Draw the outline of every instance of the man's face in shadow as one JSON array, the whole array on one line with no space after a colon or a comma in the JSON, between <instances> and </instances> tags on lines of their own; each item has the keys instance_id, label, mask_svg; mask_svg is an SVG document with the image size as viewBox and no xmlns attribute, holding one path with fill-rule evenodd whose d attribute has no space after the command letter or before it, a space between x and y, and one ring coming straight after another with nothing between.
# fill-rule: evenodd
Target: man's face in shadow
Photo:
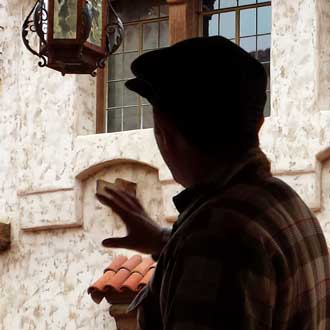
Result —
<instances>
[{"instance_id":1,"label":"man's face in shadow","mask_svg":"<svg viewBox=\"0 0 330 330\"><path fill-rule=\"evenodd\" d=\"M184 172L188 169L185 169L185 165L182 159L183 154L185 150L181 150L183 146L184 142L181 135L174 126L168 118L157 110L153 110L154 120L154 133L157 144L160 152L166 164L170 170L176 182L180 183L181 185L185 186Z\"/></svg>"}]
</instances>

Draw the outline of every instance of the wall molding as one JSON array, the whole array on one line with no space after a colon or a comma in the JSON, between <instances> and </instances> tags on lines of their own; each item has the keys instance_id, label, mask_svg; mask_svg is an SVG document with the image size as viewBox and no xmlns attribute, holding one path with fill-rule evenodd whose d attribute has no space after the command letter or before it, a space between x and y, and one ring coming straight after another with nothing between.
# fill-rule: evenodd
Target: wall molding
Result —
<instances>
[{"instance_id":1,"label":"wall molding","mask_svg":"<svg viewBox=\"0 0 330 330\"><path fill-rule=\"evenodd\" d=\"M176 218L176 211L173 205L170 197L182 189L173 179L161 176L161 172L155 165L135 159L122 157L116 159L96 161L81 170L75 177L75 184L71 187L46 187L38 189L34 188L27 190L18 190L19 204L22 230L27 231L34 231L65 228L80 227L83 223L83 209L82 198L84 181L98 173L114 165L132 163L152 168L158 171L158 177L162 187L164 211L164 220L169 223L173 223ZM284 180L300 193L314 213L322 211L322 175L323 163L330 160L330 146L323 149L315 155L315 167L298 170L277 170L273 172L273 175ZM61 207L63 203L69 214L59 212L62 217L56 215L56 210ZM50 205L49 213L38 210L38 206L48 205L53 204L53 209ZM26 218L27 214L32 214L30 221ZM308 191L308 182L312 188ZM33 210L37 204L37 211Z\"/></svg>"}]
</instances>

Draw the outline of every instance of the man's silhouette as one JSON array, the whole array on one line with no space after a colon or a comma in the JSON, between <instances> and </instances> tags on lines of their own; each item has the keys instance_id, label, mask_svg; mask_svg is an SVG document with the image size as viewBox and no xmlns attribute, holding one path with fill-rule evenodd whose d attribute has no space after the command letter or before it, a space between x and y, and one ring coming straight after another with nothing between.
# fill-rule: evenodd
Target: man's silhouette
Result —
<instances>
[{"instance_id":1,"label":"man's silhouette","mask_svg":"<svg viewBox=\"0 0 330 330\"><path fill-rule=\"evenodd\" d=\"M330 277L328 248L318 221L297 194L285 183L271 175L269 162L259 147L258 133L263 121L263 110L266 99L267 78L262 65L237 45L221 37L187 39L171 47L144 54L133 62L132 68L135 78L127 82L127 87L149 100L153 107L155 126L154 130L159 149L175 180L187 189L173 199L180 214L171 232L163 230L150 220L137 200L122 191L109 190L110 198L98 196L99 200L119 214L127 226L128 237L107 239L102 243L108 247L124 247L152 254L158 262L154 276L149 284L137 297L131 307L139 310L139 329L190 330L255 330L259 329L294 330L330 330Z\"/></svg>"}]
</instances>

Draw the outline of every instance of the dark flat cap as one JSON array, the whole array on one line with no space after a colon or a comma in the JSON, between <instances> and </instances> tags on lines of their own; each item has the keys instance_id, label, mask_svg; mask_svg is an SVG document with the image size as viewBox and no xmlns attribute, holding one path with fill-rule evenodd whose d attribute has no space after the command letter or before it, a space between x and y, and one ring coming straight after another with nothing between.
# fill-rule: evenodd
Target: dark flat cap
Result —
<instances>
[{"instance_id":1,"label":"dark flat cap","mask_svg":"<svg viewBox=\"0 0 330 330\"><path fill-rule=\"evenodd\" d=\"M142 55L133 62L131 68L135 78L127 81L126 86L147 99L159 111L164 112L171 116L181 131L199 141L206 140L205 144L211 145L211 141L223 141L228 147L242 142L249 136L256 136L258 123L263 111L266 100L267 75L262 65L248 53L234 43L220 36L215 37L195 38L186 40L169 47L149 52Z\"/></svg>"},{"instance_id":2,"label":"dark flat cap","mask_svg":"<svg viewBox=\"0 0 330 330\"><path fill-rule=\"evenodd\" d=\"M233 106L250 105L263 109L266 98L267 77L263 67L260 63L244 50L224 37L216 36L217 37L195 38L186 40L169 47L143 54L132 63L131 69L136 78L128 81L125 86L148 99L153 105L182 103L201 106L203 104L212 105L223 102L231 101Z\"/></svg>"}]
</instances>

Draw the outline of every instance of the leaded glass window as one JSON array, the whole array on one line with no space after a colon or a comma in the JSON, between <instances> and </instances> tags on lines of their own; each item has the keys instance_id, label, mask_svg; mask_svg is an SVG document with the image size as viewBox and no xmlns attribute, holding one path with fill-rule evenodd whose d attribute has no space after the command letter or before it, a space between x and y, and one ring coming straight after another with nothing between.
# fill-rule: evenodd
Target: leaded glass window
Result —
<instances>
[{"instance_id":1,"label":"leaded glass window","mask_svg":"<svg viewBox=\"0 0 330 330\"><path fill-rule=\"evenodd\" d=\"M149 128L153 127L153 123L152 108L148 101L140 97L126 88L123 84L129 79L133 77L130 68L131 63L140 55L146 52L168 46L168 6L165 0L156 0L140 1L122 0L113 2L116 10L124 21L125 31L124 40L119 50L109 58L108 66L107 93L107 132L114 132L138 129Z\"/></svg>"},{"instance_id":2,"label":"leaded glass window","mask_svg":"<svg viewBox=\"0 0 330 330\"><path fill-rule=\"evenodd\" d=\"M202 0L203 7L202 11L203 21L203 36L221 35L231 40L239 45L260 61L263 65L266 71L268 76L267 97L267 101L264 112L266 116L270 116L270 60L271 38L271 1L259 0Z\"/></svg>"}]
</instances>

